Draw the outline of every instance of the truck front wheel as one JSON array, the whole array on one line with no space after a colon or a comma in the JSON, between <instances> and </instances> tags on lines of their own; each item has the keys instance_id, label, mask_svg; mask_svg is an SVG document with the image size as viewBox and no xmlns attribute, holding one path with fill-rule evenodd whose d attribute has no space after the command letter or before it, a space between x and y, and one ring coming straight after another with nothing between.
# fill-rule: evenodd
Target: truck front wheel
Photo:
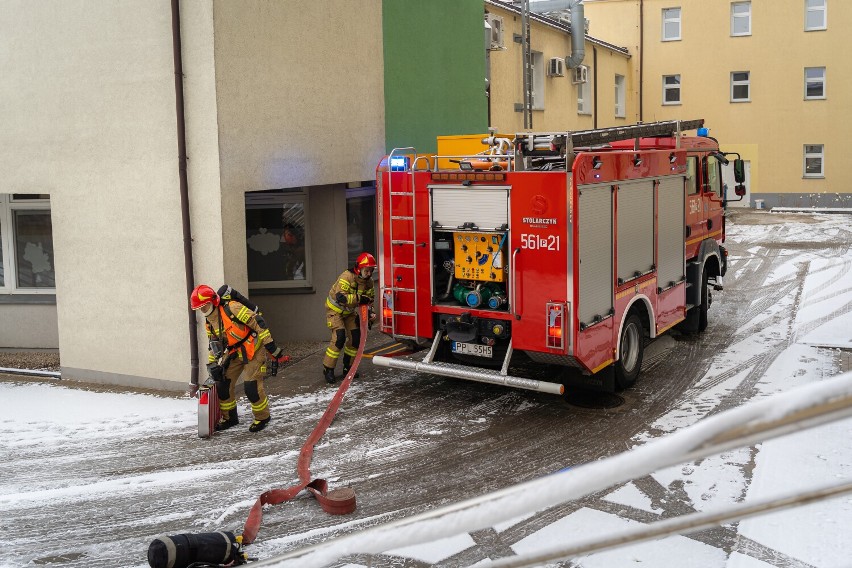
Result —
<instances>
[{"instance_id":1,"label":"truck front wheel","mask_svg":"<svg viewBox=\"0 0 852 568\"><path fill-rule=\"evenodd\" d=\"M712 298L709 286L709 275L706 267L703 271L701 282L701 303L699 307L698 327L698 331L701 332L705 331L708 326L708 311L709 307L712 302Z\"/></svg>"},{"instance_id":2,"label":"truck front wheel","mask_svg":"<svg viewBox=\"0 0 852 568\"><path fill-rule=\"evenodd\" d=\"M633 386L638 378L642 364L644 349L644 331L640 317L634 312L624 322L619 340L619 360L614 363L614 371L615 387L618 392Z\"/></svg>"}]
</instances>

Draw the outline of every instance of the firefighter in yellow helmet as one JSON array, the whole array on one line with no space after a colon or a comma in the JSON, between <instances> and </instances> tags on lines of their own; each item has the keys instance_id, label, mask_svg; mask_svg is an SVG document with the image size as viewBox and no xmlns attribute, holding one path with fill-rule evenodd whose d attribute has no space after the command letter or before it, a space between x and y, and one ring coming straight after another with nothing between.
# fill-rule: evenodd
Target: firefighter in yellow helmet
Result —
<instances>
[{"instance_id":1,"label":"firefighter in yellow helmet","mask_svg":"<svg viewBox=\"0 0 852 568\"><path fill-rule=\"evenodd\" d=\"M343 373L348 373L360 342L360 329L358 323L358 306L363 304L370 305L370 323L375 320L375 313L371 312L375 296L375 292L372 275L377 265L374 256L365 252L359 255L353 268L345 270L330 288L326 302L326 313L327 325L331 331L331 339L323 360L323 375L328 383L334 383L335 379L334 370L341 352L343 350Z\"/></svg>"},{"instance_id":2,"label":"firefighter in yellow helmet","mask_svg":"<svg viewBox=\"0 0 852 568\"><path fill-rule=\"evenodd\" d=\"M251 404L254 419L248 430L252 432L262 431L270 421L269 401L264 389L263 381L267 370L267 364L283 362L288 358L283 356L281 347L277 347L255 305L243 298L251 307L235 299L234 296L243 297L226 286L220 289L221 295L206 285L199 285L193 291L190 299L191 307L204 316L209 343L208 368L210 375L216 382L222 419L215 427L218 432L239 424L235 394L236 381L243 375L245 392ZM271 361L267 361L267 352Z\"/></svg>"}]
</instances>

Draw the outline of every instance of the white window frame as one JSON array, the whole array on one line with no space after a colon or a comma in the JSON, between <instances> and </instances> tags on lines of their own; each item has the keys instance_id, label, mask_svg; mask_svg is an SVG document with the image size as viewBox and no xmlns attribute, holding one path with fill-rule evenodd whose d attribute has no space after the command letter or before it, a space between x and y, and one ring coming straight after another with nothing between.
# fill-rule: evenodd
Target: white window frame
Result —
<instances>
[{"instance_id":1,"label":"white window frame","mask_svg":"<svg viewBox=\"0 0 852 568\"><path fill-rule=\"evenodd\" d=\"M587 83L579 83L576 85L577 89L577 115L592 115L590 100L590 90L589 86L591 82L591 77Z\"/></svg>"},{"instance_id":2,"label":"white window frame","mask_svg":"<svg viewBox=\"0 0 852 568\"><path fill-rule=\"evenodd\" d=\"M546 65L543 52L531 51L532 69L531 75L532 83L532 93L531 106L532 110L545 110L545 77Z\"/></svg>"},{"instance_id":3,"label":"white window frame","mask_svg":"<svg viewBox=\"0 0 852 568\"><path fill-rule=\"evenodd\" d=\"M661 41L665 42L670 41L678 41L682 39L682 21L681 16L682 12L680 7L671 7L667 8L663 8L661 15L662 22L661 37ZM676 24L677 30L675 35L668 36L666 30L667 24Z\"/></svg>"},{"instance_id":4,"label":"white window frame","mask_svg":"<svg viewBox=\"0 0 852 568\"><path fill-rule=\"evenodd\" d=\"M819 179L825 177L825 148L823 144L805 144L803 147L803 178ZM808 159L819 159L820 163L820 171L817 173L811 173L807 172L807 163ZM819 147L819 152L809 152L808 147Z\"/></svg>"},{"instance_id":5,"label":"white window frame","mask_svg":"<svg viewBox=\"0 0 852 568\"><path fill-rule=\"evenodd\" d=\"M27 199L13 198L13 194L0 194L0 239L2 243L0 250L4 272L3 281L0 285L0 294L46 294L51 295L56 294L56 288L39 287L35 288L17 286L17 259L14 230L14 211L20 210L29 211L51 211L49 198ZM55 259L52 259L54 272L55 278Z\"/></svg>"},{"instance_id":6,"label":"white window frame","mask_svg":"<svg viewBox=\"0 0 852 568\"><path fill-rule=\"evenodd\" d=\"M749 102L751 101L750 72L750 71L739 70L731 72L730 77L730 95L732 103ZM734 91L735 87L744 85L748 88L748 96L745 98L734 98ZM734 75L740 73L744 73L748 76L745 80L734 80Z\"/></svg>"},{"instance_id":7,"label":"white window frame","mask_svg":"<svg viewBox=\"0 0 852 568\"><path fill-rule=\"evenodd\" d=\"M730 36L735 37L748 36L752 35L752 21L751 0L746 1L731 2L731 13ZM736 23L740 23L743 18L746 22L746 31L738 32L736 30ZM737 13L736 8L746 6L748 10L744 13Z\"/></svg>"},{"instance_id":8,"label":"white window frame","mask_svg":"<svg viewBox=\"0 0 852 568\"><path fill-rule=\"evenodd\" d=\"M827 0L805 0L804 3L805 7L804 26L804 31L823 31L827 29ZM818 12L822 12L822 25L820 26L808 27L808 17L810 13L816 13Z\"/></svg>"},{"instance_id":9,"label":"white window frame","mask_svg":"<svg viewBox=\"0 0 852 568\"><path fill-rule=\"evenodd\" d=\"M279 192L264 191L246 193L246 201L245 206L247 210L251 208L256 209L281 207L285 204L301 204L304 212L304 242L305 254L304 279L295 280L261 281L249 280L249 289L292 288L312 288L312 264L310 230L310 218L308 192L306 188L302 188L291 191Z\"/></svg>"},{"instance_id":10,"label":"white window frame","mask_svg":"<svg viewBox=\"0 0 852 568\"><path fill-rule=\"evenodd\" d=\"M680 74L662 75L662 102L663 106L678 105L682 104L682 80ZM668 101L666 96L668 91L677 89L678 96L677 101ZM666 81L669 77L677 79L677 85L669 85Z\"/></svg>"},{"instance_id":11,"label":"white window frame","mask_svg":"<svg viewBox=\"0 0 852 568\"><path fill-rule=\"evenodd\" d=\"M626 79L625 75L615 74L615 118L626 118Z\"/></svg>"},{"instance_id":12,"label":"white window frame","mask_svg":"<svg viewBox=\"0 0 852 568\"><path fill-rule=\"evenodd\" d=\"M826 67L804 67L804 100L821 100L826 99ZM808 93L808 86L811 84L820 84L822 88L822 94L818 96L810 96ZM807 76L809 71L814 71L821 72L819 76L811 77Z\"/></svg>"}]
</instances>

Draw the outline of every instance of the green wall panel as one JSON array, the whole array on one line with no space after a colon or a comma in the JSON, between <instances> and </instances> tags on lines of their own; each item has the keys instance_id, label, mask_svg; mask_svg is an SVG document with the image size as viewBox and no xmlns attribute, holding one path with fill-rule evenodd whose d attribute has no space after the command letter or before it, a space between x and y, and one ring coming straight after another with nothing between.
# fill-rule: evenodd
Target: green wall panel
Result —
<instances>
[{"instance_id":1,"label":"green wall panel","mask_svg":"<svg viewBox=\"0 0 852 568\"><path fill-rule=\"evenodd\" d=\"M385 119L387 152L396 147L414 146L418 152L436 152L436 135L487 133L487 103L485 92L484 6L482 0L384 0L382 5L385 71Z\"/></svg>"}]
</instances>

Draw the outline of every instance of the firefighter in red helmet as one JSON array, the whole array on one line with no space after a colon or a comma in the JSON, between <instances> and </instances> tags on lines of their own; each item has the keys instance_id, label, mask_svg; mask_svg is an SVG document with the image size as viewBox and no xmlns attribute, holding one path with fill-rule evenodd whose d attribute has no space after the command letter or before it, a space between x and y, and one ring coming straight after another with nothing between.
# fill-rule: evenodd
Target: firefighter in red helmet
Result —
<instances>
[{"instance_id":1,"label":"firefighter in red helmet","mask_svg":"<svg viewBox=\"0 0 852 568\"><path fill-rule=\"evenodd\" d=\"M375 298L375 292L372 276L377 264L374 256L364 251L358 256L354 267L343 272L331 287L326 302L326 313L327 325L331 331L331 339L323 360L323 375L328 383L334 383L335 379L334 370L341 352L343 350L343 373L348 373L360 342L360 329L358 323L358 306L364 304L371 306L370 313L370 322L374 321L376 317L371 308Z\"/></svg>"},{"instance_id":2,"label":"firefighter in red helmet","mask_svg":"<svg viewBox=\"0 0 852 568\"><path fill-rule=\"evenodd\" d=\"M254 420L248 429L252 432L263 430L270 421L269 401L264 389L263 381L267 368L267 353L272 360L279 362L286 360L281 348L277 346L255 306L249 307L234 298L230 293L222 296L206 285L199 285L193 291L190 298L191 308L204 316L209 343L208 368L211 378L216 381L222 420L214 427L218 432L239 424L235 394L236 381L243 375L245 392L251 404Z\"/></svg>"}]
</instances>

